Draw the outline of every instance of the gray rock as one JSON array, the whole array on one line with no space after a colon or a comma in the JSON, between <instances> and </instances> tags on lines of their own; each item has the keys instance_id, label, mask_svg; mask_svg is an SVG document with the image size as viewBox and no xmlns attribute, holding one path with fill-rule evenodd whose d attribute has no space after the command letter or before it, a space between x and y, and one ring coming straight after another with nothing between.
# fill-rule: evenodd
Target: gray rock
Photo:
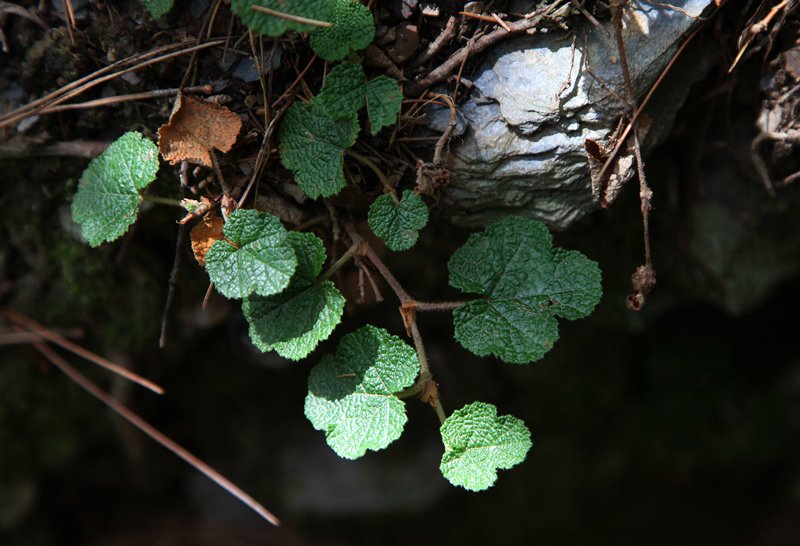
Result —
<instances>
[{"instance_id":1,"label":"gray rock","mask_svg":"<svg viewBox=\"0 0 800 546\"><path fill-rule=\"evenodd\" d=\"M539 219L560 230L599 206L597 196L593 196L585 147L586 138L606 143L625 110L618 97L624 96L624 87L613 28L609 21L597 29L587 22L572 35L558 31L517 38L499 45L486 55L474 78L473 96L458 111L466 126L463 136L452 143L452 174L443 199L448 217L461 225L482 225L503 214L516 213ZM677 0L672 3L683 11L647 4L631 3L624 18L624 39L635 92L639 97L652 86L676 50L704 13L714 0ZM648 114L654 119L643 145L651 147L666 135L691 83L701 77L711 62L697 61L672 89L659 89L660 101L653 101ZM440 131L448 125L449 111L433 111L430 126ZM633 167L619 174L622 180L632 177Z\"/></svg>"}]
</instances>

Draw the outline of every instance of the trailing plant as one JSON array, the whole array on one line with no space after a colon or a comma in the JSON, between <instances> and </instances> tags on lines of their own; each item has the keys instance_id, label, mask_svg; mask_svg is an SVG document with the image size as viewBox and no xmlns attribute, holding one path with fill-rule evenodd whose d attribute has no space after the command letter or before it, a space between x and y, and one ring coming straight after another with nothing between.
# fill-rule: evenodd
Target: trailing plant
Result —
<instances>
[{"instance_id":1,"label":"trailing plant","mask_svg":"<svg viewBox=\"0 0 800 546\"><path fill-rule=\"evenodd\" d=\"M579 320L591 313L601 297L601 275L597 264L580 253L552 247L552 238L544 225L532 219L508 216L472 235L448 260L449 284L468 295L464 302L426 302L413 299L358 230L356 218L347 214L342 223L344 237L336 236L328 248L321 238L309 231L289 230L271 213L241 207L229 197L221 179L222 195L182 202L189 214L183 221L202 216L195 252L217 291L228 299L240 300L252 342L261 351L273 351L293 361L307 358L341 323L346 300L332 279L338 270L353 263L369 276L376 271L397 296L410 344L385 329L367 324L342 335L335 354L323 355L309 373L304 415L338 455L351 460L385 448L403 434L406 400L416 396L433 407L439 419L443 450L440 466L443 476L454 485L478 492L495 484L498 470L508 469L522 462L531 446L531 434L523 421L510 415L499 415L496 406L477 401L446 415L418 325L418 315L430 311L453 311L454 337L466 349L481 357L490 355L516 365L540 360L558 339L558 319ZM396 182L390 183L372 162L351 149L361 132L360 113L365 108L369 132L373 135L396 122L403 96L396 81L382 75L369 80L355 52L367 46L375 33L370 10L353 0L233 0L232 9L255 31L272 37L288 30L311 31L310 45L322 59L347 60L330 68L320 91L306 102L298 99L286 110L280 131L280 162L294 174L294 180L309 199L334 196L347 186L345 156L377 174L385 193L373 200L366 218L373 232L394 252L413 247L430 214L423 197L410 189L397 196ZM85 238L93 247L120 237L135 220L141 200L169 203L172 200L142 194L159 169L156 146L137 132L125 133L85 169L71 208ZM325 269L328 255L335 253L337 237L348 243L347 250ZM341 225L333 203L327 202L335 231ZM217 215L217 198L221 198L222 217Z\"/></svg>"}]
</instances>

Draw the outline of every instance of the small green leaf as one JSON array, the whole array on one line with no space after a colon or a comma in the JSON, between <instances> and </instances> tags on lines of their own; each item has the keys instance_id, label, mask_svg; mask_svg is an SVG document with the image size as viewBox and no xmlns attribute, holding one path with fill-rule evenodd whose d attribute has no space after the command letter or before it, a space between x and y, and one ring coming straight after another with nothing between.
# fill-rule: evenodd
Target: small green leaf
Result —
<instances>
[{"instance_id":1,"label":"small green leaf","mask_svg":"<svg viewBox=\"0 0 800 546\"><path fill-rule=\"evenodd\" d=\"M522 420L509 415L498 416L496 407L490 404L479 402L475 402L456 411L446 419L440 430L445 449L440 465L440 469L444 477L454 485L463 487L471 491L480 491L491 487L497 479L497 469L509 469L523 461L532 445L530 432Z\"/></svg>"},{"instance_id":2,"label":"small green leaf","mask_svg":"<svg viewBox=\"0 0 800 546\"><path fill-rule=\"evenodd\" d=\"M146 8L154 19L158 19L171 10L174 2L174 0L139 0L142 5Z\"/></svg>"},{"instance_id":3,"label":"small green leaf","mask_svg":"<svg viewBox=\"0 0 800 546\"><path fill-rule=\"evenodd\" d=\"M414 246L418 238L418 231L426 225L428 220L428 209L421 197L409 190L405 190L399 203L389 194L385 194L377 198L370 207L368 215L368 223L375 234L383 239L391 250L398 251L406 250Z\"/></svg>"},{"instance_id":4,"label":"small green leaf","mask_svg":"<svg viewBox=\"0 0 800 546\"><path fill-rule=\"evenodd\" d=\"M261 34L269 36L278 36L288 30L295 30L300 32L311 31L318 27L289 19L266 14L252 9L254 5L271 9L278 12L296 16L317 21L330 22L336 0L232 0L231 9L238 15L247 26Z\"/></svg>"},{"instance_id":5,"label":"small green leaf","mask_svg":"<svg viewBox=\"0 0 800 546\"><path fill-rule=\"evenodd\" d=\"M317 29L310 35L310 44L313 50L322 58L329 61L343 60L350 50L360 50L366 47L372 42L375 32L375 25L370 9L355 0L337 0L331 19L334 27Z\"/></svg>"},{"instance_id":6,"label":"small green leaf","mask_svg":"<svg viewBox=\"0 0 800 546\"><path fill-rule=\"evenodd\" d=\"M382 450L400 436L407 420L404 402L393 395L412 385L419 372L419 363L414 350L405 342L382 329L367 325L341 339L335 356L327 355L312 369L309 379L309 391L305 401L305 414L316 430L325 431L327 443L342 458L355 459L365 454L367 450Z\"/></svg>"},{"instance_id":7,"label":"small green leaf","mask_svg":"<svg viewBox=\"0 0 800 546\"><path fill-rule=\"evenodd\" d=\"M319 100L325 107L329 113L337 119L345 118L355 115L365 104L366 75L361 64L345 62L334 67L326 77L323 88L315 100Z\"/></svg>"},{"instance_id":8,"label":"small green leaf","mask_svg":"<svg viewBox=\"0 0 800 546\"><path fill-rule=\"evenodd\" d=\"M94 248L104 241L111 242L124 234L137 217L140 200L139 192L154 180L159 167L158 150L154 143L137 132L128 132L116 140L99 156L92 161L82 175L71 208L73 220L82 225L82 235Z\"/></svg>"},{"instance_id":9,"label":"small green leaf","mask_svg":"<svg viewBox=\"0 0 800 546\"><path fill-rule=\"evenodd\" d=\"M226 239L216 241L205 256L206 266L209 276L219 292L229 298L243 298L254 293L264 296L268 296L282 291L287 287L298 263L293 247L289 240L287 232L277 217L257 211L238 209L231 214L224 226L223 233Z\"/></svg>"},{"instance_id":10,"label":"small green leaf","mask_svg":"<svg viewBox=\"0 0 800 546\"><path fill-rule=\"evenodd\" d=\"M367 110L370 126L370 134L375 135L384 127L392 125L396 123L397 117L401 110L403 95L396 80L386 76L379 76L369 81L366 88Z\"/></svg>"},{"instance_id":11,"label":"small green leaf","mask_svg":"<svg viewBox=\"0 0 800 546\"><path fill-rule=\"evenodd\" d=\"M288 109L281 131L281 158L285 166L294 173L299 187L312 199L322 196L329 197L339 192L346 184L343 172L344 150L353 145L359 131L358 119L355 115L339 120L333 118L322 103L313 100L309 105L297 101Z\"/></svg>"},{"instance_id":12,"label":"small green leaf","mask_svg":"<svg viewBox=\"0 0 800 546\"><path fill-rule=\"evenodd\" d=\"M326 257L324 246L321 240L311 233L289 232L289 238L297 257L298 264L288 288L284 292L268 297L252 296L244 300L243 313L250 326L249 333L253 344L262 351L266 352L274 349L281 356L294 360L305 358L319 342L327 338L339 323L344 309L345 299L330 280L315 285L314 281L319 274Z\"/></svg>"},{"instance_id":13,"label":"small green leaf","mask_svg":"<svg viewBox=\"0 0 800 546\"><path fill-rule=\"evenodd\" d=\"M334 67L328 75L322 90L315 100L319 100L324 105L331 116L337 119L344 118L356 114L366 102L371 134L376 135L383 127L393 125L396 121L401 108L403 97L397 81L385 76L380 76L368 82L361 64L345 62Z\"/></svg>"},{"instance_id":14,"label":"small green leaf","mask_svg":"<svg viewBox=\"0 0 800 546\"><path fill-rule=\"evenodd\" d=\"M525 363L540 359L553 345L558 338L557 316L572 320L588 316L599 301L602 293L600 271L596 263L578 252L552 248L552 238L544 225L536 221L519 217L508 217L489 226L482 232L471 235L468 241L454 253L449 262L450 284L466 292L478 294L485 297L467 303L454 311L455 337L464 347L479 356L494 355L509 363Z\"/></svg>"}]
</instances>

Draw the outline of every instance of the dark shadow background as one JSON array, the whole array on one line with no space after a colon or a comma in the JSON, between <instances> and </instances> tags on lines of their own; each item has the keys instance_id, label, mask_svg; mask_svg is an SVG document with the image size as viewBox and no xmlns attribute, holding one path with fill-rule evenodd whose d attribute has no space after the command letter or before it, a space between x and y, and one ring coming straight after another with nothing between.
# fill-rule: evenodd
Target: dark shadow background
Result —
<instances>
[{"instance_id":1,"label":"dark shadow background","mask_svg":"<svg viewBox=\"0 0 800 546\"><path fill-rule=\"evenodd\" d=\"M631 182L611 209L586 218L566 233L555 234L556 245L580 250L601 264L605 296L593 316L575 323L561 322L561 339L542 361L521 367L473 356L453 341L450 315L422 315L420 325L447 412L478 399L523 419L533 432L533 447L524 463L501 474L492 490L477 494L450 487L437 470L442 449L434 413L412 399L404 437L387 449L350 462L337 458L302 415L308 369L344 335L368 321L401 336L404 329L389 289L384 304L355 305L355 276L351 269L338 280L349 300L344 324L303 363L291 363L252 348L238 305L213 294L206 312L200 309L208 279L185 248L167 349L155 348L177 230L173 210L143 208L136 230L117 243L90 250L77 240L67 209L85 160L50 159L0 159L0 279L7 289L3 303L54 327L84 327L82 344L157 381L168 390L164 398L134 389L70 357L70 361L163 431L234 480L283 519L283 527L271 528L197 472L114 416L26 346L0 346L0 543L11 545L280 545L521 544L710 545L774 546L800 544L800 356L796 313L800 297L800 189L795 183L768 196L749 162L750 147L770 70L759 53L745 59L732 77L726 74L737 33L723 25L742 18L749 6L707 29L697 47L719 49L719 63L692 91L668 141L650 153L646 168L654 191L653 248L659 283L643 311L635 315L624 308L630 275L641 260L641 222L636 184ZM440 217L428 225L414 251L384 257L411 295L430 301L458 297L447 285L446 257L469 236ZM145 119L157 128L167 103L159 107L134 104L80 116L44 119L50 134L75 138L103 128L96 137L115 138L121 119ZM796 41L797 20L790 20L769 59ZM774 169L796 169L796 155L771 157ZM11 88L20 65L9 64L1 71L3 88ZM145 77L179 78L181 71L167 67ZM169 195L174 182L167 173L156 190Z\"/></svg>"}]
</instances>

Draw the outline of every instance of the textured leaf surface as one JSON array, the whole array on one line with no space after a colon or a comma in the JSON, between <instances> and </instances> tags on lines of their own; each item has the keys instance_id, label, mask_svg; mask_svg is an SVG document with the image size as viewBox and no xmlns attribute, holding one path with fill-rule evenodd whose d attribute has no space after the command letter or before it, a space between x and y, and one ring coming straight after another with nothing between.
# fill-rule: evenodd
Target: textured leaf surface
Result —
<instances>
[{"instance_id":1,"label":"textured leaf surface","mask_svg":"<svg viewBox=\"0 0 800 546\"><path fill-rule=\"evenodd\" d=\"M370 207L368 215L368 221L373 232L384 240L389 248L395 251L406 250L414 246L418 238L418 231L426 225L428 220L428 209L421 197L409 190L405 190L399 203L395 201L392 195L385 194L377 198Z\"/></svg>"},{"instance_id":2,"label":"textured leaf surface","mask_svg":"<svg viewBox=\"0 0 800 546\"><path fill-rule=\"evenodd\" d=\"M362 65L357 63L349 63L345 62L334 67L326 77L324 86L317 98L324 105L331 116L337 119L346 118L354 115L364 106L367 81Z\"/></svg>"},{"instance_id":3,"label":"textured leaf surface","mask_svg":"<svg viewBox=\"0 0 800 546\"><path fill-rule=\"evenodd\" d=\"M206 268L212 281L220 293L229 298L243 298L254 293L266 296L278 293L287 287L297 266L297 259L286 230L275 216L254 210L244 210L240 209L230 215L222 230L226 240L215 241L205 256Z\"/></svg>"},{"instance_id":4,"label":"textured leaf surface","mask_svg":"<svg viewBox=\"0 0 800 546\"><path fill-rule=\"evenodd\" d=\"M404 403L393 394L412 385L419 372L419 363L413 349L399 338L382 329L367 325L343 337L334 356L326 355L319 364L312 369L309 379L309 390L305 403L305 414L316 430L325 431L328 444L341 457L355 459L365 454L367 450L381 450L399 437L407 420Z\"/></svg>"},{"instance_id":5,"label":"textured leaf surface","mask_svg":"<svg viewBox=\"0 0 800 546\"><path fill-rule=\"evenodd\" d=\"M343 151L353 145L359 131L358 120L356 114L340 120L334 119L321 102L313 101L309 104L295 102L288 111L284 120L281 133L281 158L285 166L295 174L297 184L310 198L327 197L337 194L346 184L343 172Z\"/></svg>"},{"instance_id":6,"label":"textured leaf surface","mask_svg":"<svg viewBox=\"0 0 800 546\"><path fill-rule=\"evenodd\" d=\"M466 292L480 295L485 297L466 304L454 311L455 337L463 346L479 356L494 355L507 362L525 363L540 359L558 339L557 316L572 320L584 317L591 313L601 297L601 274L597 264L578 252L552 248L552 238L544 225L536 221L519 217L508 217L469 237L468 241L454 253L449 262L450 284Z\"/></svg>"},{"instance_id":7,"label":"textured leaf surface","mask_svg":"<svg viewBox=\"0 0 800 546\"><path fill-rule=\"evenodd\" d=\"M445 449L440 465L440 469L445 478L454 485L473 491L479 491L491 487L497 479L497 470L510 468L522 462L532 445L530 432L522 420L509 415L498 416L496 407L488 403L475 402L456 411L446 419L440 430Z\"/></svg>"},{"instance_id":8,"label":"textured leaf surface","mask_svg":"<svg viewBox=\"0 0 800 546\"><path fill-rule=\"evenodd\" d=\"M158 128L159 148L163 158L174 165L184 161L212 168L211 152L215 149L225 153L229 152L235 142L242 125L241 118L230 110L213 102L179 94L168 123Z\"/></svg>"},{"instance_id":9,"label":"textured leaf surface","mask_svg":"<svg viewBox=\"0 0 800 546\"><path fill-rule=\"evenodd\" d=\"M78 190L73 200L71 208L73 220L82 225L82 236L94 247L105 241L111 242L124 234L137 217L140 199L138 192L154 180L159 167L156 145L137 132L128 132L116 140L99 156L92 160L80 179Z\"/></svg>"},{"instance_id":10,"label":"textured leaf surface","mask_svg":"<svg viewBox=\"0 0 800 546\"><path fill-rule=\"evenodd\" d=\"M367 109L370 126L370 134L375 135L384 127L394 125L401 110L403 95L396 80L385 76L380 76L369 81L366 90Z\"/></svg>"},{"instance_id":11,"label":"textured leaf surface","mask_svg":"<svg viewBox=\"0 0 800 546\"><path fill-rule=\"evenodd\" d=\"M254 5L265 7L279 12L319 21L329 22L337 0L232 0L231 9L239 16L246 25L262 35L277 36L290 29L303 32L313 30L319 27L257 12L250 7Z\"/></svg>"},{"instance_id":12,"label":"textured leaf surface","mask_svg":"<svg viewBox=\"0 0 800 546\"><path fill-rule=\"evenodd\" d=\"M329 61L342 60L351 50L360 50L366 47L372 42L375 32L375 25L370 9L355 0L337 0L331 19L334 27L318 29L311 34L310 43L313 50L322 58Z\"/></svg>"},{"instance_id":13,"label":"textured leaf surface","mask_svg":"<svg viewBox=\"0 0 800 546\"><path fill-rule=\"evenodd\" d=\"M289 232L289 238L297 258L298 264L288 288L283 292L269 297L251 296L244 301L243 312L250 326L249 333L253 344L262 351L276 350L281 356L294 360L305 358L319 342L327 338L339 323L344 309L345 299L330 280L314 285L314 280L320 273L326 257L324 246L320 239L309 233Z\"/></svg>"},{"instance_id":14,"label":"textured leaf surface","mask_svg":"<svg viewBox=\"0 0 800 546\"><path fill-rule=\"evenodd\" d=\"M149 12L153 18L158 19L169 11L173 7L174 0L140 0L140 2Z\"/></svg>"}]
</instances>

